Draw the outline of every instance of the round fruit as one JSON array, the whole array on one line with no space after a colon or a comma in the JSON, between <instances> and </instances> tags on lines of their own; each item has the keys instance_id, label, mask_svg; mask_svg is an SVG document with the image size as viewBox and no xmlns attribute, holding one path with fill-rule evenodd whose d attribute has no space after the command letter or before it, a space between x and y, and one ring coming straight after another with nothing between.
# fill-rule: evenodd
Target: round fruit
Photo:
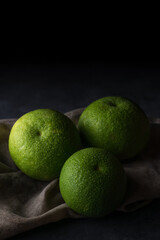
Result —
<instances>
[{"instance_id":1,"label":"round fruit","mask_svg":"<svg viewBox=\"0 0 160 240\"><path fill-rule=\"evenodd\" d=\"M126 176L121 164L119 160L115 156L103 149L95 148L87 148L79 151L70 156L63 166L61 171L60 178L60 191L64 200L71 209L80 214L86 216L91 216L95 217L102 216L108 214L114 210L119 207L123 200L125 194L126 188Z\"/></svg>"},{"instance_id":2,"label":"round fruit","mask_svg":"<svg viewBox=\"0 0 160 240\"><path fill-rule=\"evenodd\" d=\"M130 100L122 97L106 97L93 102L89 105L83 112L80 117L79 121L78 126L80 133L84 146L89 147L100 147L112 152L114 154L120 159L125 159L133 157L139 153L145 147L147 142L148 142L150 129L148 119L145 114L139 106Z\"/></svg>"},{"instance_id":3,"label":"round fruit","mask_svg":"<svg viewBox=\"0 0 160 240\"><path fill-rule=\"evenodd\" d=\"M62 167L67 158L75 152L81 148L81 143L78 131L72 121L67 117L61 113L50 109L39 109L27 113L17 120L13 126L10 133L9 140L9 150L11 157L19 169L27 175L33 178L40 180L50 180L59 176Z\"/></svg>"}]
</instances>

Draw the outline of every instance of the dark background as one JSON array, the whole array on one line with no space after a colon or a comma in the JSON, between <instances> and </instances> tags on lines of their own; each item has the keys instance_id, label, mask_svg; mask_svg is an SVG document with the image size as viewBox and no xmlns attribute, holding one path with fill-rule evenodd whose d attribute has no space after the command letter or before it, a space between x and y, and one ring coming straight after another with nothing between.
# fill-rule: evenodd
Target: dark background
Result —
<instances>
[{"instance_id":1,"label":"dark background","mask_svg":"<svg viewBox=\"0 0 160 240\"><path fill-rule=\"evenodd\" d=\"M160 62L152 61L104 61L103 55L101 58L97 56L90 58L79 56L79 58L72 55L67 61L65 55L57 55L53 57L41 55L40 56L20 55L18 56L5 56L4 58L0 57L0 118L16 118L31 110L39 108L52 108L62 112L70 111L70 110L86 106L92 101L105 96L112 95L119 95L130 98L136 102L141 106L148 116L156 117L160 117Z\"/></svg>"},{"instance_id":2,"label":"dark background","mask_svg":"<svg viewBox=\"0 0 160 240\"><path fill-rule=\"evenodd\" d=\"M160 61L148 61L118 60L106 59L103 55L93 55L73 54L69 55L60 53L52 56L42 55L6 55L0 57L0 118L17 118L29 111L40 108L51 108L62 112L66 112L76 108L84 107L96 99L111 95L117 95L127 97L133 100L141 106L148 116L153 117L160 117ZM63 220L59 222L49 224L12 238L13 239L109 239L116 240L149 239L160 239L160 200L154 200L150 205L143 208L132 213L127 213L115 212L108 216L99 219Z\"/></svg>"}]
</instances>

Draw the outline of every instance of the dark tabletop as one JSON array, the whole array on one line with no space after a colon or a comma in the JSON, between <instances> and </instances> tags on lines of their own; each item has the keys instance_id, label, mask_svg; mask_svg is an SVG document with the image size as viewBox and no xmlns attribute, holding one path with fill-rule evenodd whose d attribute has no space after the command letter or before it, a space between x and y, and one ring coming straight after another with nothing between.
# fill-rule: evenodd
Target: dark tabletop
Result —
<instances>
[{"instance_id":1,"label":"dark tabletop","mask_svg":"<svg viewBox=\"0 0 160 240\"><path fill-rule=\"evenodd\" d=\"M133 100L141 106L148 116L155 117L160 117L160 64L155 62L85 62L33 62L14 62L0 63L0 119L9 118L17 118L29 111L40 108L51 108L62 112L66 112L78 108L86 106L94 100L106 96L117 95L127 97ZM148 206L131 213L114 212L108 216L97 219L82 219L78 220L72 219L67 219L56 223L52 223L21 234L10 239L66 239L104 239L113 240L152 239L160 239L160 200L156 199Z\"/></svg>"}]
</instances>

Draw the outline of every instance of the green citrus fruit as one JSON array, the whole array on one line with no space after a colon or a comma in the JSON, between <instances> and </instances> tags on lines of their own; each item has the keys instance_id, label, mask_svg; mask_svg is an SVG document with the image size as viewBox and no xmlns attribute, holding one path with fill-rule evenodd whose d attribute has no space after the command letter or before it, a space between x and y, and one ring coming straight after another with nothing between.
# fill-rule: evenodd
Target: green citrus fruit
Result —
<instances>
[{"instance_id":1,"label":"green citrus fruit","mask_svg":"<svg viewBox=\"0 0 160 240\"><path fill-rule=\"evenodd\" d=\"M89 147L98 147L103 148L113 153L120 159L125 159L133 157L139 153L145 147L147 142L148 142L150 129L148 119L145 114L139 106L130 100L122 97L106 97L93 102L83 111L80 117L79 121L78 126L82 139L84 146Z\"/></svg>"},{"instance_id":2,"label":"green citrus fruit","mask_svg":"<svg viewBox=\"0 0 160 240\"><path fill-rule=\"evenodd\" d=\"M54 178L59 176L62 167L67 158L75 152L81 148L81 143L78 131L75 126L73 122L67 117L61 113L50 109L39 109L27 113L17 120L13 126L10 133L9 140L9 150L11 157L19 169L27 175L33 178L41 180L50 180Z\"/></svg>"},{"instance_id":3,"label":"green citrus fruit","mask_svg":"<svg viewBox=\"0 0 160 240\"><path fill-rule=\"evenodd\" d=\"M103 149L95 148L87 148L79 151L70 156L63 166L60 176L60 191L64 200L71 209L80 214L86 216L91 216L95 217L102 216L108 214L114 210L119 207L123 200L125 194L126 188L126 176L119 160L112 154Z\"/></svg>"}]
</instances>

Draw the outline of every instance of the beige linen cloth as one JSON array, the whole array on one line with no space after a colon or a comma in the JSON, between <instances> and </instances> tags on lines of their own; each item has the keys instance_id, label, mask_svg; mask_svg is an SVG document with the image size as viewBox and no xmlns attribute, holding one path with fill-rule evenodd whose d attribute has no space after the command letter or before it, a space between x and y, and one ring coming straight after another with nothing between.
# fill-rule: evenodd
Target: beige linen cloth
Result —
<instances>
[{"instance_id":1,"label":"beige linen cloth","mask_svg":"<svg viewBox=\"0 0 160 240\"><path fill-rule=\"evenodd\" d=\"M55 222L65 218L79 218L83 217L74 212L64 203L59 190L59 184L58 179L48 182L44 182L31 179L18 170L9 156L8 147L8 138L10 130L16 119L8 119L6 120L0 120L0 239L4 239L17 234L51 222ZM151 125L151 134L149 143L145 150L140 155L133 159L125 161L123 165L128 178L128 185L125 198L121 206L116 210L123 211L133 211L151 202L151 199L160 198L160 119L150 119ZM83 109L78 109L65 114L72 119L76 124Z\"/></svg>"}]
</instances>

